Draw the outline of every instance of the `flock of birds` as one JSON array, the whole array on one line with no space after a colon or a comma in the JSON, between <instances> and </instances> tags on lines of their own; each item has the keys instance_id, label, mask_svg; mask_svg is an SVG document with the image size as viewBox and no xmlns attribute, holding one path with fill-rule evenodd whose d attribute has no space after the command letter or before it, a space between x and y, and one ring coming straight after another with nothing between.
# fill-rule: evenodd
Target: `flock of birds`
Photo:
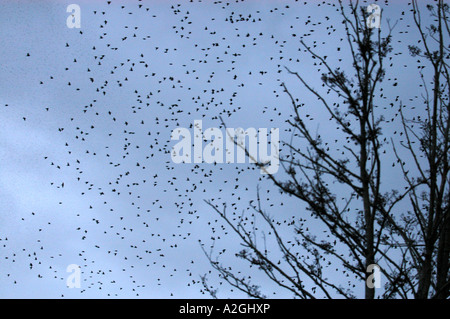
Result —
<instances>
[{"instance_id":1,"label":"flock of birds","mask_svg":"<svg viewBox=\"0 0 450 319\"><path fill-rule=\"evenodd\" d=\"M267 209L281 210L285 201L253 164L222 165L194 164L177 165L171 162L171 131L180 126L192 129L193 120L200 119L208 126L221 127L219 117L232 126L283 127L282 138L289 138L292 132L285 122L292 114L287 97L279 85L286 81L298 85L285 71L284 65L298 71L312 67L324 72L320 62L309 61L299 42L301 38L318 50L325 50L328 40L346 45L341 29L338 3L334 1L291 1L259 3L250 1L180 2L138 1L134 2L104 1L81 5L82 29L63 30L69 35L60 46L64 47L63 69L42 76L40 82L30 84L71 98L55 131L55 149L65 156L45 155L44 161L57 175L50 183L54 189L58 213L67 216L65 231L72 239L73 248L56 245L63 238L40 239L41 234L59 234L52 217L38 208L15 217L32 229L27 234L37 242L20 248L15 242L14 229L0 235L2 265L9 272L0 274L4 289L15 289L14 285L23 285L28 275L15 272L13 264L26 262L32 275L43 281L57 279L63 286L68 275L62 262L71 248L82 271L81 294L94 290L96 296L148 296L148 290L165 286L169 277L174 277L178 286L172 286L165 296L188 297L190 291L201 291L200 270L208 268L207 261L200 249L199 240L206 245L231 235L222 222L202 201L208 199L217 204L226 202L231 214L240 214L254 197L257 183L267 186L262 201ZM58 105L42 105L40 111L49 117L58 112ZM326 48L330 60L342 61L339 48ZM23 127L31 126L33 114L20 114ZM156 282L144 284L139 280L146 270ZM33 59L36 53L31 50L23 53L23 59ZM97 266L99 259L108 260L112 267ZM312 121L321 115L313 112L304 116ZM282 224L291 224L293 215L289 212ZM70 195L76 199L66 204L65 198ZM70 293L62 288L59 298ZM15 106L7 103L3 108L10 109Z\"/></svg>"}]
</instances>

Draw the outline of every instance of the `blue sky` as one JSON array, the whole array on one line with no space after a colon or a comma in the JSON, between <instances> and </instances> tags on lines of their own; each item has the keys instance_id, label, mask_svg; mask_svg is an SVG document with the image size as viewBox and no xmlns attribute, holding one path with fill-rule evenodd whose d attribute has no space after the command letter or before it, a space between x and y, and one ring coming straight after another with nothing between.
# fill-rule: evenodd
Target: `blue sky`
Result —
<instances>
[{"instance_id":1,"label":"blue sky","mask_svg":"<svg viewBox=\"0 0 450 319\"><path fill-rule=\"evenodd\" d=\"M335 7L315 1L302 2L269 0L236 2L188 1L111 1L38 1L0 1L0 246L0 298L99 298L110 297L133 298L204 298L198 276L211 270L200 248L199 239L208 245L213 237L227 238L217 243L228 249L222 260L245 272L249 270L232 255L240 244L231 234L225 235L217 216L202 200L213 198L238 211L248 209L248 202L256 198L256 186L260 184L265 206L282 220L291 217L300 204L279 194L258 171L247 164L173 164L170 158L170 133L177 127L190 127L194 120L203 120L203 128L220 126L219 114L230 127L280 128L280 140L290 139L285 121L291 113L288 97L280 90L281 81L297 91L304 104L317 104L282 67L286 66L302 73L316 86L320 86L320 77L312 60L300 50L299 35L311 33L304 41L318 44L317 51L337 61L336 46L343 46L339 37L340 19ZM415 95L407 89L417 84L416 69L404 67L410 34L402 33L411 22L406 1L391 2L388 6L379 1L384 11L383 18L400 19L394 33L396 67L387 74L389 78L403 78L396 90L386 89L387 106L399 92ZM81 289L66 288L66 268L70 263L81 266ZM81 29L69 29L66 25L67 5L78 3L81 9ZM318 109L311 109L318 129L325 134L334 134L326 115ZM252 277L276 297L292 297L289 293L273 287L267 279L252 271ZM219 291L221 297L246 297L223 284ZM387 183L398 183L398 176L393 173ZM394 116L395 111L387 107L386 116ZM387 135L399 127L387 126ZM329 24L338 30L329 35ZM219 283L213 272L210 283ZM382 29L387 27L387 20L383 19Z\"/></svg>"}]
</instances>

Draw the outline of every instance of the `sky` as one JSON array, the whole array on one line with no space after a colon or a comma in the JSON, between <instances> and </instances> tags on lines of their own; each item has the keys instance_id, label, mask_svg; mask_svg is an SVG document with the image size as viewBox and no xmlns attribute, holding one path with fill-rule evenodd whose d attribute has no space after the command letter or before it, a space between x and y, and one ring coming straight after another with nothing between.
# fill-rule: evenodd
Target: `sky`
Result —
<instances>
[{"instance_id":1,"label":"sky","mask_svg":"<svg viewBox=\"0 0 450 319\"><path fill-rule=\"evenodd\" d=\"M303 209L295 200L283 195L253 166L248 164L173 163L170 154L172 146L171 132L180 127L193 131L193 121L202 120L203 128L217 127L222 130L220 115L228 127L280 129L280 140L291 139L286 122L292 112L289 99L279 85L284 82L309 106L317 130L333 137L333 126L315 101L283 66L300 72L315 86L320 87L320 76L314 61L300 49L300 35L335 64L340 57L335 48L342 46L342 24L336 6L317 1L104 1L21 1L0 0L0 298L209 298L202 291L200 276L207 273L210 283L218 287L221 298L247 297L219 279L202 251L200 241L207 247L217 238L216 253L221 252L221 261L250 276L273 298L291 298L292 294L276 287L269 280L234 256L241 248L237 237L227 230L218 216L205 202L226 203L231 212L247 211L259 185L263 204L279 220L287 220ZM388 106L400 92L406 97L418 94L408 89L419 81L406 47L413 35L406 31L412 23L407 1L372 1L384 8L381 28L387 28L388 19L399 22L394 30L394 66L386 75L391 80L402 79L396 89L386 88L385 117L395 117L396 111ZM74 3L81 8L81 28L69 28L67 6ZM80 288L67 288L67 267L73 264L80 266ZM389 187L399 182L398 170L385 181ZM387 136L398 129L398 122L386 127ZM285 236L293 229L282 225ZM349 68L349 61L344 59L340 65Z\"/></svg>"}]
</instances>

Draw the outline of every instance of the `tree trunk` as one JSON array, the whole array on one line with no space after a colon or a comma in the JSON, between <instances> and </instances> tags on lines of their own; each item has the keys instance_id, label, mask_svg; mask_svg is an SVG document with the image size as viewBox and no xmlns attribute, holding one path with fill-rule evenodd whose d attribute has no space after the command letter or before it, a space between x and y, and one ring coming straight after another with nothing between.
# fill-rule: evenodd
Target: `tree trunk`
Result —
<instances>
[{"instance_id":1,"label":"tree trunk","mask_svg":"<svg viewBox=\"0 0 450 319\"><path fill-rule=\"evenodd\" d=\"M448 276L449 270L450 246L450 218L448 212L446 212L439 242L438 254L437 259L437 274L436 293L435 298L440 299L444 299L448 297L450 288L448 285L449 280Z\"/></svg>"}]
</instances>

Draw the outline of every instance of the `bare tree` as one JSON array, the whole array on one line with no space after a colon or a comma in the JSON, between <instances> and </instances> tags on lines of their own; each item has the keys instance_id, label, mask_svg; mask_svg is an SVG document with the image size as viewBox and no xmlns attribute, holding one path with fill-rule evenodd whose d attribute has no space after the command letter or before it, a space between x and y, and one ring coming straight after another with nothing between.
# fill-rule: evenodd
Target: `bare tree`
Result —
<instances>
[{"instance_id":1,"label":"bare tree","mask_svg":"<svg viewBox=\"0 0 450 319\"><path fill-rule=\"evenodd\" d=\"M251 206L255 216L261 217L278 246L281 258L275 260L268 250L264 239L262 246L257 240L258 229L247 222L247 216L228 216L225 204L222 208L211 201L207 202L240 239L245 248L236 255L262 270L277 285L290 291L298 298L334 297L355 298L354 281L363 282L365 289L365 298L375 298L375 288L370 284L371 274L368 270L369 265L378 264L387 281L382 298L427 298L432 286L436 298L448 298L449 222L448 210L449 204L448 146L449 140L449 92L448 71L446 61L449 48L445 43L444 31L448 33L448 6L440 0L436 10L429 7L438 24L424 31L416 1L413 13L421 38L422 49L411 45L410 50L414 56L421 56L430 62L434 70L432 96L426 91L425 101L429 119L412 123L405 118L401 106L400 111L406 142L402 144L412 157L419 175L415 177L408 169L403 154L399 154L398 147L393 147L394 155L387 148L388 139L381 133L385 120L378 108L383 102L378 100L380 85L385 77L385 61L391 55L392 27L383 35L381 29L373 30L366 22L368 18L367 8L351 1L348 12L340 0L340 13L343 19L352 68L345 71L340 67L332 67L327 59L302 40L304 51L317 61L318 69L324 69L321 89L316 89L298 72L286 68L319 103L336 125L335 144L313 132L303 113L303 105L286 85L282 86L292 104L293 115L288 121L293 133L293 140L284 144L290 154L280 159L286 178L269 177L282 193L287 194L300 200L313 218L319 220L326 231L322 237L308 231L306 214L299 212L292 224L295 228L294 239L287 241L279 231L277 220L270 217L262 207L259 194L255 205ZM260 287L252 283L249 278L235 273L203 248L211 264L228 283L252 297L263 298ZM401 191L382 189L383 175L382 157L389 159L396 155L407 184ZM352 274L355 279L349 282L350 288L342 286L338 280L328 279L327 269L337 265L347 277ZM412 206L411 213L399 214L408 198ZM429 44L432 40L436 42L439 49L434 52ZM421 161L419 153L425 156L426 162ZM420 141L419 145L413 142L413 137Z\"/></svg>"},{"instance_id":2,"label":"bare tree","mask_svg":"<svg viewBox=\"0 0 450 319\"><path fill-rule=\"evenodd\" d=\"M411 190L408 195L411 205L411 209L408 215L408 227L403 227L401 232L403 243L411 257L411 266L417 274L417 287L414 291L415 298L448 298L450 294L449 265L450 238L449 193L450 183L449 166L450 126L449 111L450 81L448 63L450 50L449 5L440 0L434 5L426 5L434 21L430 26L424 27L418 1L412 1L414 21L420 35L419 44L409 46L412 57L418 57L432 68L430 72L420 71L424 92L417 104L425 106L425 118L416 115L413 119L406 119L403 109L406 106L400 105L400 111L405 139L401 144L411 155L408 159L399 155L398 148L393 148L400 164L405 178ZM400 223L396 220L390 218L389 222L397 228ZM413 163L414 170L417 174L411 172L409 163Z\"/></svg>"}]
</instances>

